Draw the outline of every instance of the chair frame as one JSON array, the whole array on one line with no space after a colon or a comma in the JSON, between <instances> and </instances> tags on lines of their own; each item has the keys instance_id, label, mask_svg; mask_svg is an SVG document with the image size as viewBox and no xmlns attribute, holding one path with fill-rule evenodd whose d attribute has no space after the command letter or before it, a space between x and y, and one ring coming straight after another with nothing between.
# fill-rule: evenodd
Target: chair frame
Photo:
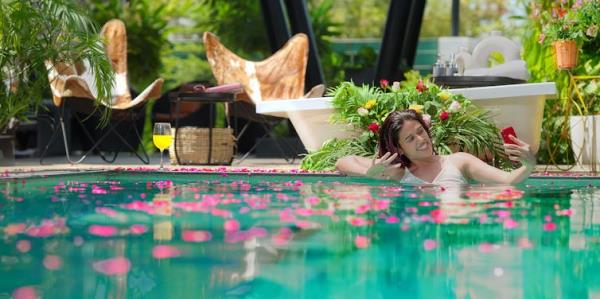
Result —
<instances>
[{"instance_id":1,"label":"chair frame","mask_svg":"<svg viewBox=\"0 0 600 299\"><path fill-rule=\"evenodd\" d=\"M81 119L77 112L78 109L74 109L73 115L80 125L89 141L93 144L91 148L84 153L78 160L71 159L69 145L66 132L64 118L65 109L68 103L75 103L80 101L89 102L89 99L70 98L64 98L64 101L57 111L52 124L54 128L52 135L40 156L40 164L43 164L46 153L52 143L57 137L59 132L62 132L64 146L67 160L72 164L78 164L84 161L90 154L98 149L103 141L110 135L114 133L121 141L121 145L126 145L130 152L134 153L144 164L149 164L149 156L144 148L142 152L142 157L135 148L116 130L120 124L126 121L135 122L138 117L141 108L133 108L121 111L113 109L112 113L124 114L124 116L116 117L111 117L111 120L117 119L115 121L111 121L109 126L104 134L95 141L92 135L85 127L84 123L85 119ZM114 151L112 158L108 158L103 154L101 150L96 151L104 161L108 163L113 163L118 156L119 150ZM142 139L137 126L133 125L133 129L140 144ZM55 124L58 120L58 126Z\"/></svg>"}]
</instances>

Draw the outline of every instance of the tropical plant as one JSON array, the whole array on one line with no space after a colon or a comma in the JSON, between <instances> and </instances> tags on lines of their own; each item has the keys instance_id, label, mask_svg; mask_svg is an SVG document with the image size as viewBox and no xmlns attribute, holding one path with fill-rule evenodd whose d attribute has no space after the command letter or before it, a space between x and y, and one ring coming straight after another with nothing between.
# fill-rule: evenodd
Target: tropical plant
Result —
<instances>
[{"instance_id":1,"label":"tropical plant","mask_svg":"<svg viewBox=\"0 0 600 299\"><path fill-rule=\"evenodd\" d=\"M36 111L41 105L43 96L48 94L49 86L45 61L72 64L77 61L88 60L97 83L98 103L109 100L114 75L105 54L102 42L93 23L81 9L70 1L64 0L52 0L26 1L12 0L10 1L0 1L0 83L0 118L0 133L12 130L8 126L12 119L23 119L28 114ZM108 119L109 110L104 109L104 120Z\"/></svg>"},{"instance_id":2,"label":"tropical plant","mask_svg":"<svg viewBox=\"0 0 600 299\"><path fill-rule=\"evenodd\" d=\"M306 156L301 167L308 170L332 170L338 157L352 154L362 156L371 156L375 153L379 128L389 113L396 110L412 109L422 114L425 121L430 123L433 142L436 150L439 154L447 154L457 151L466 151L474 154L491 158L502 166L508 166L507 160L502 148L498 130L491 120L489 112L475 106L462 95L453 94L433 84L427 84L421 80L415 85L402 89L397 81L390 86L387 81L382 80L380 88L367 85L357 86L350 82L345 82L330 90L329 94L333 96L332 104L336 111L332 118L333 123L346 123L361 131L361 135L351 140L336 140L327 142L321 149Z\"/></svg>"},{"instance_id":3,"label":"tropical plant","mask_svg":"<svg viewBox=\"0 0 600 299\"><path fill-rule=\"evenodd\" d=\"M575 76L589 76L600 75L600 38L593 36L593 24L600 24L600 1L565 1L560 4L552 0L535 0L527 3L526 8L527 16L522 18L527 22L523 27L525 31L522 41L523 47L523 58L527 63L529 71L531 75L530 82L556 82L558 98L547 100L545 105L542 136L539 150L537 154L538 161L545 164L572 164L574 160L570 144L568 129L568 117L571 113L582 114L584 109L573 109L573 91L570 87L569 73L558 71L554 62L553 49L548 42L555 38L553 37L548 38L544 32L544 27L552 16L552 11L556 10L555 14L562 13L556 8L563 7L577 12L579 20L585 25L579 28L585 28L586 38L581 40L579 47L579 62L577 67L570 72ZM579 89L585 102L589 104L586 114L595 114L600 112L600 104L598 100L598 81L591 80L579 83ZM586 5L580 7L581 3ZM592 30L587 31L592 26Z\"/></svg>"}]
</instances>

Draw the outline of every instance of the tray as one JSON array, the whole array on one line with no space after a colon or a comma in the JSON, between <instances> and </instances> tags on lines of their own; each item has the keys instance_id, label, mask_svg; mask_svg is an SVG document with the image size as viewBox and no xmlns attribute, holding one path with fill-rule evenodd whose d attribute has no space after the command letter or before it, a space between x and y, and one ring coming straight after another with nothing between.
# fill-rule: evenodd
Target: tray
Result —
<instances>
[{"instance_id":1,"label":"tray","mask_svg":"<svg viewBox=\"0 0 600 299\"><path fill-rule=\"evenodd\" d=\"M431 78L434 83L440 86L452 89L455 88L460 88L479 87L503 85L518 84L526 83L525 80L499 76L439 76Z\"/></svg>"}]
</instances>

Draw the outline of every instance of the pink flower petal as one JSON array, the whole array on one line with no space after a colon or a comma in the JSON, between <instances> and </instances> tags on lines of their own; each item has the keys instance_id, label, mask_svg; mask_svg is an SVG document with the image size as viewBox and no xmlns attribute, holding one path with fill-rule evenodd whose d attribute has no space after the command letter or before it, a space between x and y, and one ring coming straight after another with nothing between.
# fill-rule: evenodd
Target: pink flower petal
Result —
<instances>
[{"instance_id":1,"label":"pink flower petal","mask_svg":"<svg viewBox=\"0 0 600 299\"><path fill-rule=\"evenodd\" d=\"M152 253L153 257L157 259L161 259L172 258L180 256L181 254L180 250L177 247L168 245L158 245L153 248Z\"/></svg>"},{"instance_id":2,"label":"pink flower petal","mask_svg":"<svg viewBox=\"0 0 600 299\"><path fill-rule=\"evenodd\" d=\"M95 225L91 225L88 230L89 233L93 235L105 237L109 237L114 235L117 234L118 230L116 227L112 226Z\"/></svg>"},{"instance_id":3,"label":"pink flower petal","mask_svg":"<svg viewBox=\"0 0 600 299\"><path fill-rule=\"evenodd\" d=\"M212 239L212 235L210 232L202 230L187 230L182 232L182 240L186 242L203 242L208 241Z\"/></svg>"},{"instance_id":4,"label":"pink flower petal","mask_svg":"<svg viewBox=\"0 0 600 299\"><path fill-rule=\"evenodd\" d=\"M227 232L234 232L239 230L240 229L240 225L238 221L234 219L230 219L224 222L224 230Z\"/></svg>"},{"instance_id":5,"label":"pink flower petal","mask_svg":"<svg viewBox=\"0 0 600 299\"><path fill-rule=\"evenodd\" d=\"M25 286L15 289L12 294L12 295L14 299L37 299L38 297L37 293L35 288L31 286Z\"/></svg>"},{"instance_id":6,"label":"pink flower petal","mask_svg":"<svg viewBox=\"0 0 600 299\"><path fill-rule=\"evenodd\" d=\"M124 275L128 273L130 269L131 265L130 261L124 257L117 257L98 261L93 263L93 269L98 272L109 276L120 275Z\"/></svg>"},{"instance_id":7,"label":"pink flower petal","mask_svg":"<svg viewBox=\"0 0 600 299\"><path fill-rule=\"evenodd\" d=\"M52 255L48 255L44 257L43 264L47 270L56 270L62 267L63 262L61 257L53 255Z\"/></svg>"},{"instance_id":8,"label":"pink flower petal","mask_svg":"<svg viewBox=\"0 0 600 299\"><path fill-rule=\"evenodd\" d=\"M543 230L546 231L552 231L556 230L557 227L555 223L551 222L548 222L543 224Z\"/></svg>"},{"instance_id":9,"label":"pink flower petal","mask_svg":"<svg viewBox=\"0 0 600 299\"><path fill-rule=\"evenodd\" d=\"M29 252L31 248L31 242L28 240L20 240L16 242L16 247L19 252L24 253Z\"/></svg>"},{"instance_id":10,"label":"pink flower petal","mask_svg":"<svg viewBox=\"0 0 600 299\"><path fill-rule=\"evenodd\" d=\"M518 246L521 248L528 249L533 247L533 245L528 238L524 237L523 237L518 240Z\"/></svg>"},{"instance_id":11,"label":"pink flower petal","mask_svg":"<svg viewBox=\"0 0 600 299\"><path fill-rule=\"evenodd\" d=\"M492 251L492 245L489 243L481 243L479 246L479 251L483 253L488 253Z\"/></svg>"},{"instance_id":12,"label":"pink flower petal","mask_svg":"<svg viewBox=\"0 0 600 299\"><path fill-rule=\"evenodd\" d=\"M135 235L139 235L144 233L148 230L146 226L141 224L134 224L130 226L129 230L131 234Z\"/></svg>"},{"instance_id":13,"label":"pink flower petal","mask_svg":"<svg viewBox=\"0 0 600 299\"><path fill-rule=\"evenodd\" d=\"M273 235L271 240L272 240L273 245L278 246L283 246L287 245L292 238L294 236L290 228L284 227L285 228L281 228L277 234Z\"/></svg>"},{"instance_id":14,"label":"pink flower petal","mask_svg":"<svg viewBox=\"0 0 600 299\"><path fill-rule=\"evenodd\" d=\"M438 223L443 223L447 220L448 216L447 215L443 210L438 209L430 211L430 215L432 216L433 222Z\"/></svg>"},{"instance_id":15,"label":"pink flower petal","mask_svg":"<svg viewBox=\"0 0 600 299\"><path fill-rule=\"evenodd\" d=\"M393 223L397 223L399 222L399 218L395 216L390 216L386 218L386 223L393 224Z\"/></svg>"},{"instance_id":16,"label":"pink flower petal","mask_svg":"<svg viewBox=\"0 0 600 299\"><path fill-rule=\"evenodd\" d=\"M430 239L426 239L423 244L424 249L428 251L431 250L435 249L438 245L437 241Z\"/></svg>"},{"instance_id":17,"label":"pink flower petal","mask_svg":"<svg viewBox=\"0 0 600 299\"><path fill-rule=\"evenodd\" d=\"M368 237L362 236L359 235L358 237L357 235L354 241L356 247L359 248L365 248L369 247L370 243L370 239Z\"/></svg>"},{"instance_id":18,"label":"pink flower petal","mask_svg":"<svg viewBox=\"0 0 600 299\"><path fill-rule=\"evenodd\" d=\"M313 214L313 213L312 209L303 208L299 208L297 209L296 210L296 214L302 216L312 216Z\"/></svg>"},{"instance_id":19,"label":"pink flower petal","mask_svg":"<svg viewBox=\"0 0 600 299\"><path fill-rule=\"evenodd\" d=\"M506 218L508 219L505 219L503 226L506 229L513 229L517 227L518 227L518 222L511 218Z\"/></svg>"},{"instance_id":20,"label":"pink flower petal","mask_svg":"<svg viewBox=\"0 0 600 299\"><path fill-rule=\"evenodd\" d=\"M12 235L14 235L22 232L25 231L26 227L26 225L22 223L18 223L20 224L11 224L7 225L4 229L4 233L9 236Z\"/></svg>"},{"instance_id":21,"label":"pink flower petal","mask_svg":"<svg viewBox=\"0 0 600 299\"><path fill-rule=\"evenodd\" d=\"M348 221L351 225L359 227L369 225L370 223L370 221L360 217L351 217Z\"/></svg>"},{"instance_id":22,"label":"pink flower petal","mask_svg":"<svg viewBox=\"0 0 600 299\"><path fill-rule=\"evenodd\" d=\"M320 203L320 199L317 197L313 196L306 199L306 201L311 205L318 205Z\"/></svg>"}]
</instances>

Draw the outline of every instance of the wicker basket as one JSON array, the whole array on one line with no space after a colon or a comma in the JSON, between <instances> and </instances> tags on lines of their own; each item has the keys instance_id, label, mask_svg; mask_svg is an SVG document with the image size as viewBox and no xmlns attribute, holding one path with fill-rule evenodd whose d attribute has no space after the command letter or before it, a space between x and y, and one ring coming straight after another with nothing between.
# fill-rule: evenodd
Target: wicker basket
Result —
<instances>
[{"instance_id":1,"label":"wicker basket","mask_svg":"<svg viewBox=\"0 0 600 299\"><path fill-rule=\"evenodd\" d=\"M231 164L233 159L235 143L232 128L212 128L212 147L209 146L209 128L185 127L181 127L178 131L178 135L176 139L179 160L182 165L197 164ZM173 142L169 149L170 160L173 165L177 164L177 158L175 157L174 144ZM211 156L209 162L209 148L211 148ZM172 136L176 133L173 127Z\"/></svg>"}]
</instances>

